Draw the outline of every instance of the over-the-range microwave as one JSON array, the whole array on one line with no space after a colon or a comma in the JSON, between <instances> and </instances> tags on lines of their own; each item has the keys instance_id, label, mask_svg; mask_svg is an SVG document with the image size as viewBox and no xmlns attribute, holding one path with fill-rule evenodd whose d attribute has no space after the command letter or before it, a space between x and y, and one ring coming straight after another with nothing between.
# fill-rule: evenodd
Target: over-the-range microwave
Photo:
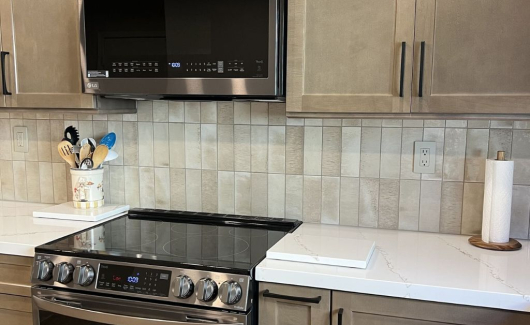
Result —
<instances>
[{"instance_id":1,"label":"over-the-range microwave","mask_svg":"<svg viewBox=\"0 0 530 325\"><path fill-rule=\"evenodd\" d=\"M284 0L141 0L78 0L80 5L82 69L85 92L102 96L147 99L218 100L257 100L282 101L285 97L285 23L286 5Z\"/></svg>"}]
</instances>

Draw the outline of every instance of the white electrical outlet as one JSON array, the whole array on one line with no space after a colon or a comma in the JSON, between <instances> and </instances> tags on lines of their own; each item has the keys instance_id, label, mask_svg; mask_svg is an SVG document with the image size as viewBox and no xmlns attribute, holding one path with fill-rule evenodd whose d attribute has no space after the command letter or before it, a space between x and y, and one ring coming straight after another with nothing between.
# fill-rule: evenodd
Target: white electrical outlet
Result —
<instances>
[{"instance_id":1,"label":"white electrical outlet","mask_svg":"<svg viewBox=\"0 0 530 325\"><path fill-rule=\"evenodd\" d=\"M435 172L436 143L437 142L414 142L414 163L413 172L421 174L434 174Z\"/></svg>"},{"instance_id":2,"label":"white electrical outlet","mask_svg":"<svg viewBox=\"0 0 530 325\"><path fill-rule=\"evenodd\" d=\"M14 151L17 152L21 152L25 153L29 152L28 137L28 132L27 127L20 127L18 126L13 128L13 139Z\"/></svg>"}]
</instances>

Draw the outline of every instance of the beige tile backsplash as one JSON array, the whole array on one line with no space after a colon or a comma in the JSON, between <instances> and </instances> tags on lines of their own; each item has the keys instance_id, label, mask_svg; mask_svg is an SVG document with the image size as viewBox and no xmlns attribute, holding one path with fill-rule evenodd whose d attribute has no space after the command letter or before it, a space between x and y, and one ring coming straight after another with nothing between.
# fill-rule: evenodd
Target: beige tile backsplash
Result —
<instances>
[{"instance_id":1,"label":"beige tile backsplash","mask_svg":"<svg viewBox=\"0 0 530 325\"><path fill-rule=\"evenodd\" d=\"M530 212L530 123L525 121L425 120L292 119L285 117L285 105L277 103L186 102L147 101L139 103L138 114L114 115L8 113L0 115L0 190L2 199L49 203L60 203L71 199L70 178L67 166L58 155L56 145L62 139L64 126L75 125L82 136L100 138L111 130L119 136L115 149L121 157L105 166L105 192L107 202L128 204L138 207L259 215L280 218L296 218L308 222L460 234L479 233L481 225L485 157L495 157L497 150L504 150L515 162L512 237L529 238ZM412 172L414 141L437 141L436 174L421 176ZM27 126L31 151L25 154L12 151L12 126Z\"/></svg>"}]
</instances>

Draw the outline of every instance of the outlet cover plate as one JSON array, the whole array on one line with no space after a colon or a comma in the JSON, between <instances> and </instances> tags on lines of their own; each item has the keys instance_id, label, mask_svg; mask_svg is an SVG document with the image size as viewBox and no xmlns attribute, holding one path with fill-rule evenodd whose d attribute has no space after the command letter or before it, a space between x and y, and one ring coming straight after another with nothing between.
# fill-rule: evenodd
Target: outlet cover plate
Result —
<instances>
[{"instance_id":1,"label":"outlet cover plate","mask_svg":"<svg viewBox=\"0 0 530 325\"><path fill-rule=\"evenodd\" d=\"M16 152L20 152L25 153L29 152L28 137L28 132L27 127L23 126L17 126L13 128L13 141L14 151Z\"/></svg>"},{"instance_id":2,"label":"outlet cover plate","mask_svg":"<svg viewBox=\"0 0 530 325\"><path fill-rule=\"evenodd\" d=\"M413 172L420 174L435 174L436 142L418 142L420 141L414 143L414 163Z\"/></svg>"}]
</instances>

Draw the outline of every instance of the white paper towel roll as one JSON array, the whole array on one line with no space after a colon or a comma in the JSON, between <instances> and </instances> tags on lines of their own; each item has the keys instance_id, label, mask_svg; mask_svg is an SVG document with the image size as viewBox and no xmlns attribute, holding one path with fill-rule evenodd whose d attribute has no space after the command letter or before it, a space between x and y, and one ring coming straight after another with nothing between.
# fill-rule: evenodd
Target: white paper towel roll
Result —
<instances>
[{"instance_id":1,"label":"white paper towel roll","mask_svg":"<svg viewBox=\"0 0 530 325\"><path fill-rule=\"evenodd\" d=\"M482 241L490 243L506 243L509 241L510 229L512 198L513 180L514 161L492 160L488 159L486 162L486 171L484 195L483 216Z\"/></svg>"}]
</instances>

